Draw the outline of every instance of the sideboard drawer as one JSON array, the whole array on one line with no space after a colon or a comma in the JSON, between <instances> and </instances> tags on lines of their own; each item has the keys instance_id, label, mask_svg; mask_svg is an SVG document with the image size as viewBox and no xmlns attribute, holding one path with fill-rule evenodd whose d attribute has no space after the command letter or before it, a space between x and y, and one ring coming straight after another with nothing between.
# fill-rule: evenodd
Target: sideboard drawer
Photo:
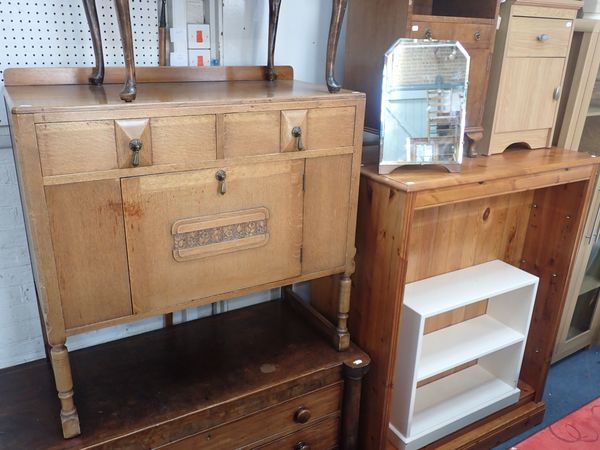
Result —
<instances>
[{"instance_id":1,"label":"sideboard drawer","mask_svg":"<svg viewBox=\"0 0 600 450\"><path fill-rule=\"evenodd\" d=\"M309 427L304 428L289 435L266 444L257 446L250 446L249 448L260 450L294 450L301 448L302 444L309 446L310 450L328 450L338 447L338 438L340 430L340 420L338 416L334 416L325 419Z\"/></svg>"},{"instance_id":2,"label":"sideboard drawer","mask_svg":"<svg viewBox=\"0 0 600 450\"><path fill-rule=\"evenodd\" d=\"M338 383L263 410L235 421L205 431L165 447L170 450L191 450L195 449L210 450L227 450L243 448L256 448L254 443L268 441L270 437L307 428L321 419L341 410L342 388L344 384ZM331 434L331 430L335 430L334 424L329 423L329 440ZM286 447L271 446L266 447L282 449Z\"/></svg>"},{"instance_id":3,"label":"sideboard drawer","mask_svg":"<svg viewBox=\"0 0 600 450\"><path fill-rule=\"evenodd\" d=\"M100 121L44 123L36 125L36 131L43 175L48 176L115 169L118 167L115 140L114 122L110 119Z\"/></svg>"},{"instance_id":4,"label":"sideboard drawer","mask_svg":"<svg viewBox=\"0 0 600 450\"><path fill-rule=\"evenodd\" d=\"M121 183L132 297L134 313L155 311L166 308L183 307L186 303L252 286L291 278L301 273L301 250L303 227L303 198L302 183L304 168L304 160L285 161L208 169L179 173L142 176L123 179ZM216 178L225 175L224 186Z\"/></svg>"},{"instance_id":5,"label":"sideboard drawer","mask_svg":"<svg viewBox=\"0 0 600 450\"><path fill-rule=\"evenodd\" d=\"M411 26L412 30L410 36L413 38L425 38L430 35L432 39L447 40L458 40L464 47L473 48L489 48L494 34L494 25L475 23L470 24L468 23L463 24L459 27L446 22L412 21Z\"/></svg>"},{"instance_id":6,"label":"sideboard drawer","mask_svg":"<svg viewBox=\"0 0 600 450\"><path fill-rule=\"evenodd\" d=\"M570 39L573 23L571 20L524 17L514 17L511 22L508 35L507 52L507 57L565 57L568 52Z\"/></svg>"},{"instance_id":7,"label":"sideboard drawer","mask_svg":"<svg viewBox=\"0 0 600 450\"><path fill-rule=\"evenodd\" d=\"M185 164L193 167L199 163L216 159L216 122L215 115L201 115L195 116L151 118L152 150L152 160L154 165L165 164Z\"/></svg>"},{"instance_id":8,"label":"sideboard drawer","mask_svg":"<svg viewBox=\"0 0 600 450\"><path fill-rule=\"evenodd\" d=\"M222 120L223 158L232 158L275 153L279 153L280 149L280 111L264 111L262 112L249 112L224 114Z\"/></svg>"},{"instance_id":9,"label":"sideboard drawer","mask_svg":"<svg viewBox=\"0 0 600 450\"><path fill-rule=\"evenodd\" d=\"M355 119L356 107L332 107L330 108L321 108L309 110L307 119L308 133L306 142L307 150L316 150L343 147L349 147L354 145Z\"/></svg>"}]
</instances>

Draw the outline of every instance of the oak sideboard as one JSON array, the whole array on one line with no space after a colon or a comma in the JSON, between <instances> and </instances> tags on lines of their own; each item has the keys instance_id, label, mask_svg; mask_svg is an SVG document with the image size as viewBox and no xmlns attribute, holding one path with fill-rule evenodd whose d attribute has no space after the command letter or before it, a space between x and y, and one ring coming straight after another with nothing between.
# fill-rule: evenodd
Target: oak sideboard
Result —
<instances>
[{"instance_id":1,"label":"oak sideboard","mask_svg":"<svg viewBox=\"0 0 600 450\"><path fill-rule=\"evenodd\" d=\"M332 345L340 352L350 349L332 388L325 391L331 410L358 411L358 404L337 407L347 401L360 399L360 386L356 384L368 366L369 357L351 345L347 327L351 274L354 269L354 245L365 95L344 90L330 95L326 87L294 81L291 67L278 67L278 81L264 81L264 67L194 69L140 68L138 98L132 104L122 104L118 96L120 69L108 70L105 86L86 86L89 69L10 69L4 73L14 150L38 297L60 402L63 433L66 439L81 434L76 404L77 378L73 382L66 342L68 336L105 327L334 274L341 274L337 324L326 328ZM328 426L340 448L356 448L356 424L345 414L339 443L334 426ZM304 305L288 287L286 300L296 302L295 309L323 324L310 305ZM305 411L289 417L298 426L314 422ZM342 357L311 370L330 369L344 361ZM342 395L343 373L354 391ZM229 448L214 437L211 448ZM265 435L252 437L263 445L271 438ZM202 440L194 440L177 448L191 448ZM311 448L301 439L294 448ZM294 435L281 441L296 444ZM247 406L244 414L257 413ZM250 448L254 441L240 442Z\"/></svg>"}]
</instances>

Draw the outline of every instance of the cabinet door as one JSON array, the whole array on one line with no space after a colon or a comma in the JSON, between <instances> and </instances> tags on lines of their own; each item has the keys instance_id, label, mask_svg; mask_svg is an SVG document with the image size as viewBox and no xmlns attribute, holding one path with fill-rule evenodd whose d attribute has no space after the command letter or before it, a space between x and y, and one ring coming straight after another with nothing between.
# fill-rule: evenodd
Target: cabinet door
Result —
<instances>
[{"instance_id":1,"label":"cabinet door","mask_svg":"<svg viewBox=\"0 0 600 450\"><path fill-rule=\"evenodd\" d=\"M236 290L297 276L301 270L300 251L302 240L303 197L302 184L304 160L298 160L209 169L183 173L135 177L122 180L122 187L133 306L136 313L166 309L217 294L232 293ZM216 178L220 169L225 173L224 187Z\"/></svg>"},{"instance_id":2,"label":"cabinet door","mask_svg":"<svg viewBox=\"0 0 600 450\"><path fill-rule=\"evenodd\" d=\"M505 60L500 83L497 116L494 132L497 133L526 130L549 129L553 127L554 119L559 103L555 94L556 88L560 90L563 71L564 58L509 58Z\"/></svg>"},{"instance_id":3,"label":"cabinet door","mask_svg":"<svg viewBox=\"0 0 600 450\"><path fill-rule=\"evenodd\" d=\"M130 315L132 313L120 187L118 179L88 182L51 186L45 188L61 299L65 324L68 329Z\"/></svg>"}]
</instances>

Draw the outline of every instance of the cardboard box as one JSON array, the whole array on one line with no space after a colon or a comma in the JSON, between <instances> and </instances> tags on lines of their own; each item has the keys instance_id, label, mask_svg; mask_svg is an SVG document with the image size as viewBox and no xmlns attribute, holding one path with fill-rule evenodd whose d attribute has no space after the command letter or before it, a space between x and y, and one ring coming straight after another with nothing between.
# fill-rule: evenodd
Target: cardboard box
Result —
<instances>
[{"instance_id":1,"label":"cardboard box","mask_svg":"<svg viewBox=\"0 0 600 450\"><path fill-rule=\"evenodd\" d=\"M188 38L188 49L210 49L210 26L206 24L192 24L187 24Z\"/></svg>"},{"instance_id":2,"label":"cardboard box","mask_svg":"<svg viewBox=\"0 0 600 450\"><path fill-rule=\"evenodd\" d=\"M206 66L211 66L211 55L210 50L203 49L201 50L188 50L188 62L189 66L199 66L197 67Z\"/></svg>"}]
</instances>

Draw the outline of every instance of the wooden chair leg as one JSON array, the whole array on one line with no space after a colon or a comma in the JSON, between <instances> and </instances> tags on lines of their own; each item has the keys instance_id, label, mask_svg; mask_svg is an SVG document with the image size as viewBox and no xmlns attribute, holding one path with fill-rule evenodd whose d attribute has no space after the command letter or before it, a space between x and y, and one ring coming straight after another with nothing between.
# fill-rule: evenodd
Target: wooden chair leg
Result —
<instances>
[{"instance_id":1,"label":"wooden chair leg","mask_svg":"<svg viewBox=\"0 0 600 450\"><path fill-rule=\"evenodd\" d=\"M269 25L268 48L267 68L266 75L267 80L274 81L277 77L274 67L274 56L279 15L281 0L269 0Z\"/></svg>"},{"instance_id":2,"label":"wooden chair leg","mask_svg":"<svg viewBox=\"0 0 600 450\"><path fill-rule=\"evenodd\" d=\"M341 277L338 301L338 308L337 317L338 321L336 329L337 334L335 344L338 351L345 351L350 346L350 336L347 325L348 321L350 304L351 281L349 274L346 273Z\"/></svg>"},{"instance_id":3,"label":"wooden chair leg","mask_svg":"<svg viewBox=\"0 0 600 450\"><path fill-rule=\"evenodd\" d=\"M105 73L101 35L95 0L83 0L84 9L91 35L95 59L95 69L93 75L89 79L90 84L97 85L102 85Z\"/></svg>"},{"instance_id":4,"label":"wooden chair leg","mask_svg":"<svg viewBox=\"0 0 600 450\"><path fill-rule=\"evenodd\" d=\"M130 102L136 99L136 90L135 69L134 52L132 30L129 6L129 0L114 0L117 8L118 21L121 37L126 70L126 80L123 88L120 93L120 97L123 101Z\"/></svg>"},{"instance_id":5,"label":"wooden chair leg","mask_svg":"<svg viewBox=\"0 0 600 450\"><path fill-rule=\"evenodd\" d=\"M60 415L62 425L63 435L66 439L74 437L80 434L80 425L78 416L73 397L73 385L72 376L67 348L63 345L58 346L53 346L50 353L52 366L57 390L61 405L61 411Z\"/></svg>"},{"instance_id":6,"label":"wooden chair leg","mask_svg":"<svg viewBox=\"0 0 600 450\"><path fill-rule=\"evenodd\" d=\"M341 85L335 80L334 71L334 67L338 44L340 34L343 20L348 0L333 0L331 20L329 32L326 63L326 81L328 88L331 93L337 92L341 89Z\"/></svg>"}]
</instances>

